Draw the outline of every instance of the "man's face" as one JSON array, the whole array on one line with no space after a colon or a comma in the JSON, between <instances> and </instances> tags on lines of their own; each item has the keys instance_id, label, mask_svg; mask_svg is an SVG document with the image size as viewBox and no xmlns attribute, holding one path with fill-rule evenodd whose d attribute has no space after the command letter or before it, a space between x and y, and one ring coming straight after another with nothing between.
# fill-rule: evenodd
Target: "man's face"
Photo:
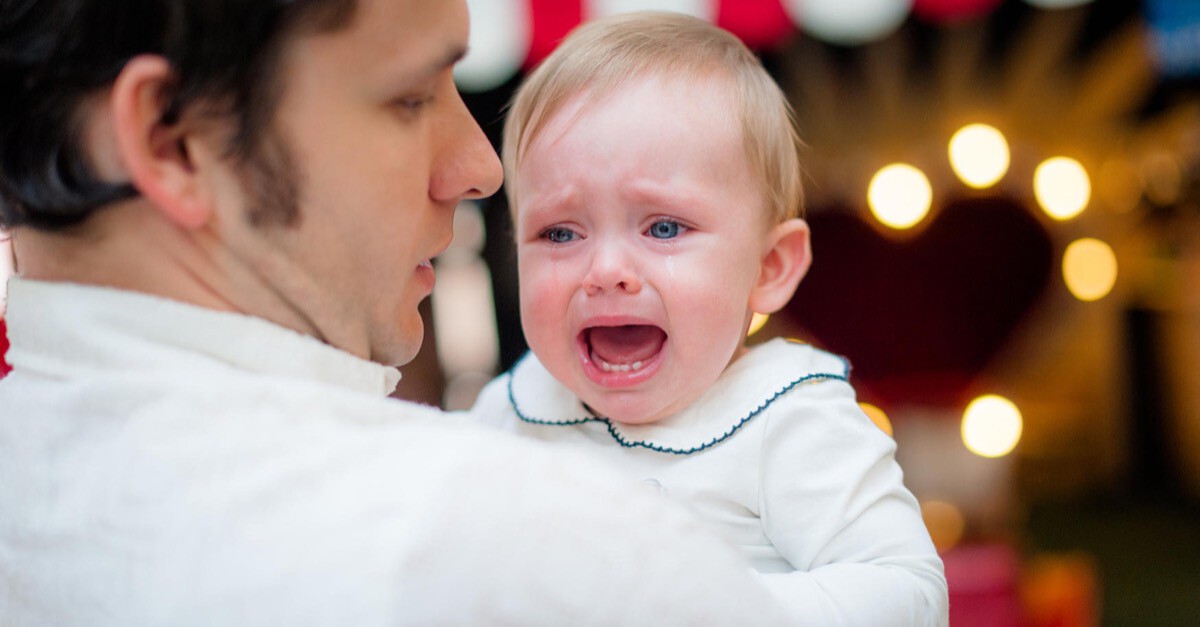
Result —
<instances>
[{"instance_id":1,"label":"man's face","mask_svg":"<svg viewBox=\"0 0 1200 627\"><path fill-rule=\"evenodd\" d=\"M698 78L676 80L653 78L632 80L596 103L578 96L553 115L529 146L515 176L519 193L516 227L522 321L528 343L548 370L600 414L624 423L650 423L677 412L698 398L719 376L743 344L751 293L768 247L768 208L748 162L727 84Z\"/></svg>"},{"instance_id":2,"label":"man's face","mask_svg":"<svg viewBox=\"0 0 1200 627\"><path fill-rule=\"evenodd\" d=\"M333 346L384 364L397 365L411 361L421 344L424 329L416 307L432 290L435 275L428 261L444 250L451 240L453 211L461 199L488 196L498 188L502 174L495 153L459 97L452 78L453 63L465 52L468 35L468 13L463 0L360 0L350 26L333 32L301 36L286 47L280 69L282 92L266 147L281 149L288 167L262 167L257 176L293 177L298 221L285 227L269 220L255 226L248 217L266 200L254 200L287 188L286 181L260 181L261 191L252 190L255 178L230 166L221 204L237 209L218 216L217 228L239 260L249 265L271 291L307 322L315 335Z\"/></svg>"}]
</instances>

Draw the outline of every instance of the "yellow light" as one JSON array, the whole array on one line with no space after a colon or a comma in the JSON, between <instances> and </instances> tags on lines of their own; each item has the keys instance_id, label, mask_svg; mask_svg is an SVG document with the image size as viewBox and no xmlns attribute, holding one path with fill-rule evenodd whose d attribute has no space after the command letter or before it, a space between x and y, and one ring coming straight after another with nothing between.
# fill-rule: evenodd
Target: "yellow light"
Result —
<instances>
[{"instance_id":1,"label":"yellow light","mask_svg":"<svg viewBox=\"0 0 1200 627\"><path fill-rule=\"evenodd\" d=\"M769 319L769 315L754 312L747 333L747 337L752 336L763 328Z\"/></svg>"},{"instance_id":2,"label":"yellow light","mask_svg":"<svg viewBox=\"0 0 1200 627\"><path fill-rule=\"evenodd\" d=\"M1182 190L1183 178L1179 163L1171 154L1164 152L1157 152L1148 156L1143 163L1143 177L1145 184L1145 192L1148 199L1156 204L1164 206L1173 204L1178 200Z\"/></svg>"},{"instance_id":3,"label":"yellow light","mask_svg":"<svg viewBox=\"0 0 1200 627\"><path fill-rule=\"evenodd\" d=\"M1091 185L1087 172L1079 162L1067 157L1054 157L1043 162L1036 168L1034 176L1034 192L1038 203L1047 214L1057 220L1067 220L1076 216L1087 207L1091 194Z\"/></svg>"},{"instance_id":4,"label":"yellow light","mask_svg":"<svg viewBox=\"0 0 1200 627\"><path fill-rule=\"evenodd\" d=\"M1089 302L1098 300L1109 294L1115 284L1118 268L1116 256L1110 246L1100 240L1089 238L1083 238L1073 242L1065 249L1062 268L1064 280L1070 292L1081 301Z\"/></svg>"},{"instance_id":5,"label":"yellow light","mask_svg":"<svg viewBox=\"0 0 1200 627\"><path fill-rule=\"evenodd\" d=\"M868 193L868 201L871 211L880 222L894 229L907 229L918 223L928 214L932 200L932 188L926 176L918 169L910 165L897 163L886 166L876 173L869 184Z\"/></svg>"},{"instance_id":6,"label":"yellow light","mask_svg":"<svg viewBox=\"0 0 1200 627\"><path fill-rule=\"evenodd\" d=\"M874 405L860 401L859 405L862 410L871 420L876 426L889 436L894 436L893 428L887 414L880 408Z\"/></svg>"},{"instance_id":7,"label":"yellow light","mask_svg":"<svg viewBox=\"0 0 1200 627\"><path fill-rule=\"evenodd\" d=\"M962 538L965 525L964 517L959 509L950 503L938 500L931 500L921 503L921 510L923 519L937 550L943 552L957 545Z\"/></svg>"},{"instance_id":8,"label":"yellow light","mask_svg":"<svg viewBox=\"0 0 1200 627\"><path fill-rule=\"evenodd\" d=\"M990 187L1000 180L1007 172L1010 162L1010 154L1008 145L1002 133L993 127L983 124L973 124L964 127L954 134L949 143L949 157L952 168L958 177L968 186L978 189Z\"/></svg>"},{"instance_id":9,"label":"yellow light","mask_svg":"<svg viewBox=\"0 0 1200 627\"><path fill-rule=\"evenodd\" d=\"M980 456L992 458L1004 456L1013 450L1020 438L1022 430L1022 418L1019 410L1009 399L996 395L984 395L972 401L965 410L961 428L963 441L970 451Z\"/></svg>"}]
</instances>

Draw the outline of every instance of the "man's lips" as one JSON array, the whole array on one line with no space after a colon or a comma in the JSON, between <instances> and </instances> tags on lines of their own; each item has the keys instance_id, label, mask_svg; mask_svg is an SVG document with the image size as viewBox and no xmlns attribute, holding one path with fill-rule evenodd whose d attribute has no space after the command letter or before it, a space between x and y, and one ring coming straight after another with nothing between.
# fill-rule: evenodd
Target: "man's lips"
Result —
<instances>
[{"instance_id":1,"label":"man's lips","mask_svg":"<svg viewBox=\"0 0 1200 627\"><path fill-rule=\"evenodd\" d=\"M413 271L415 276L419 282L423 284L427 293L431 293L436 282L436 273L433 264L433 258L428 258L419 262L415 267Z\"/></svg>"}]
</instances>

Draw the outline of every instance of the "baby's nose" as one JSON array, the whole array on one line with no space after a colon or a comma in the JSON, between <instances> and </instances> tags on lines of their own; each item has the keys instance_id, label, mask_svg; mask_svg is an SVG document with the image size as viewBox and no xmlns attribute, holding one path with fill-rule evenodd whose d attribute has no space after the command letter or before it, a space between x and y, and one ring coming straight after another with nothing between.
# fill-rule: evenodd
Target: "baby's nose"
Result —
<instances>
[{"instance_id":1,"label":"baby's nose","mask_svg":"<svg viewBox=\"0 0 1200 627\"><path fill-rule=\"evenodd\" d=\"M597 246L592 258L588 273L585 278L585 290L588 295L594 296L606 293L638 293L643 285L632 257L619 242Z\"/></svg>"}]
</instances>

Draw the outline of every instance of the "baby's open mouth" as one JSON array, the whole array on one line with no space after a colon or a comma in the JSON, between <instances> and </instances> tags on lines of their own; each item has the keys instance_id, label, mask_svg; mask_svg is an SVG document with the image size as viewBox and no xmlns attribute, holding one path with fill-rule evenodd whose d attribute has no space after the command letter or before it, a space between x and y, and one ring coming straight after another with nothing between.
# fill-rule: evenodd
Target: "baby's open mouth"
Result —
<instances>
[{"instance_id":1,"label":"baby's open mouth","mask_svg":"<svg viewBox=\"0 0 1200 627\"><path fill-rule=\"evenodd\" d=\"M590 360L603 372L626 372L637 371L660 353L667 336L665 332L656 325L635 325L607 326L590 327L584 330L583 339L587 347Z\"/></svg>"}]
</instances>

